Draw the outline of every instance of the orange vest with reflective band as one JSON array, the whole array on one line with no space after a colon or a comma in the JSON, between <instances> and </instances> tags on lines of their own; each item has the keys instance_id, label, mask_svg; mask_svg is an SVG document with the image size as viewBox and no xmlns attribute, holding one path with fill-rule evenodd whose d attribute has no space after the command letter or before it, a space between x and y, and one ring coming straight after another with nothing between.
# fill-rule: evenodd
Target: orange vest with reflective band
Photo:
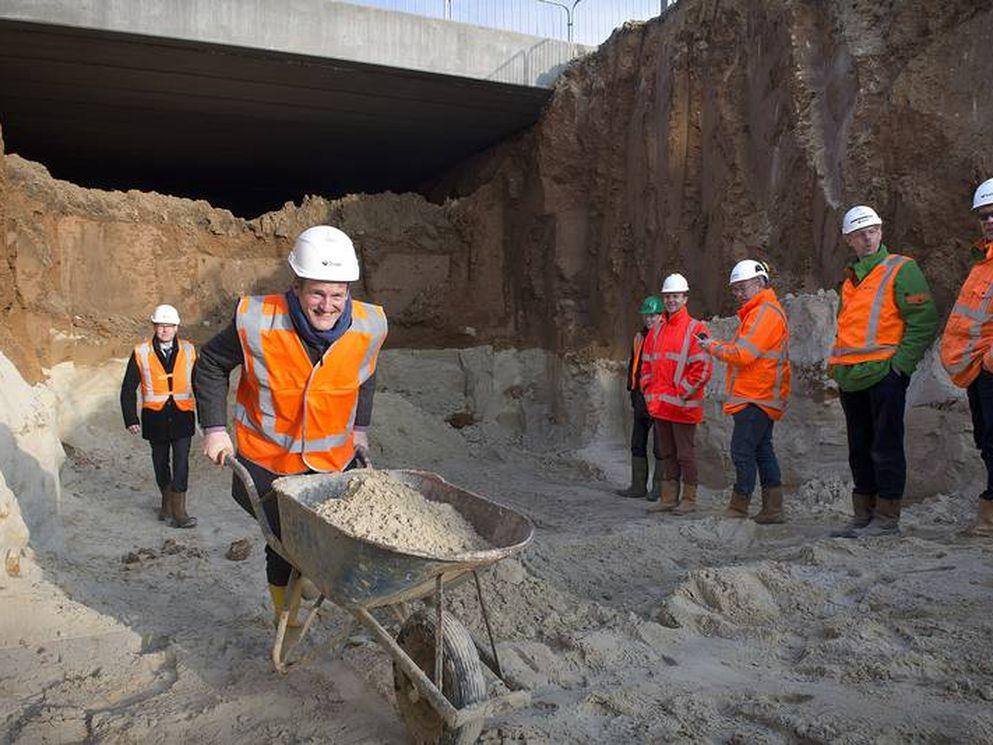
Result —
<instances>
[{"instance_id":1,"label":"orange vest with reflective band","mask_svg":"<svg viewBox=\"0 0 993 745\"><path fill-rule=\"evenodd\" d=\"M643 334L639 331L635 335L633 339L632 360L629 383L629 390L633 391L640 390L639 370L644 340Z\"/></svg>"},{"instance_id":2,"label":"orange vest with reflective band","mask_svg":"<svg viewBox=\"0 0 993 745\"><path fill-rule=\"evenodd\" d=\"M961 290L946 324L940 343L940 353L942 364L955 384L963 388L968 387L978 376L983 364L983 359L993 348L993 312L989 309L993 295L993 242L977 244L986 251L986 258L973 266Z\"/></svg>"},{"instance_id":3,"label":"orange vest with reflective band","mask_svg":"<svg viewBox=\"0 0 993 745\"><path fill-rule=\"evenodd\" d=\"M354 458L353 427L360 386L374 373L379 351L387 333L387 322L382 307L352 300L352 327L331 345L316 365L312 363L304 344L295 331L286 301L282 294L242 297L236 313L236 326L242 346L244 363L237 393L235 423L239 453L267 470L281 474L295 474L311 471L340 471Z\"/></svg>"},{"instance_id":4,"label":"orange vest with reflective band","mask_svg":"<svg viewBox=\"0 0 993 745\"><path fill-rule=\"evenodd\" d=\"M150 340L135 346L134 355L139 369L142 401L142 408L157 411L162 410L169 398L173 398L178 409L182 411L193 411L195 404L191 386L193 365L196 359L195 346L184 340L176 339L177 350L172 373L167 373Z\"/></svg>"},{"instance_id":5,"label":"orange vest with reflective band","mask_svg":"<svg viewBox=\"0 0 993 745\"><path fill-rule=\"evenodd\" d=\"M724 412L731 415L752 404L758 406L774 420L780 419L784 414L791 388L791 369L789 361L789 332L786 314L772 289L765 288L739 310L740 325L733 340L714 345L712 354L728 363Z\"/></svg>"},{"instance_id":6,"label":"orange vest with reflective band","mask_svg":"<svg viewBox=\"0 0 993 745\"><path fill-rule=\"evenodd\" d=\"M897 273L911 259L897 254L890 254L878 265L872 269L860 283L855 284L849 276L842 285L840 312L837 319L837 335L828 363L832 365L853 365L869 361L884 360L893 357L904 335L905 323L896 304L894 288Z\"/></svg>"}]
</instances>

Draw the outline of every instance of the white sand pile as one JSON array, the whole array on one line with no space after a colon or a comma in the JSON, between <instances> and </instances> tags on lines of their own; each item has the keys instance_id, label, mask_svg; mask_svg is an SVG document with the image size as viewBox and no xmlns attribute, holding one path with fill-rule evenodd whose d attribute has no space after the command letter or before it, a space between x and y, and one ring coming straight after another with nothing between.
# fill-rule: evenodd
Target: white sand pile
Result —
<instances>
[{"instance_id":1,"label":"white sand pile","mask_svg":"<svg viewBox=\"0 0 993 745\"><path fill-rule=\"evenodd\" d=\"M412 487L385 471L362 471L351 476L344 494L339 498L330 499L316 506L317 513L337 527L360 538L388 545L399 550L445 556L492 548L451 505L427 500Z\"/></svg>"}]
</instances>

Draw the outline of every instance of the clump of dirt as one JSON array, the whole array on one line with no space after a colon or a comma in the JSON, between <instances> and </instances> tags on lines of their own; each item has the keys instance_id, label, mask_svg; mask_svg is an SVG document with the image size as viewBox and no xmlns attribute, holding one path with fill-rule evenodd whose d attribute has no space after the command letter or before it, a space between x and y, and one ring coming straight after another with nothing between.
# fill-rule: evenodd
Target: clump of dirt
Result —
<instances>
[{"instance_id":1,"label":"clump of dirt","mask_svg":"<svg viewBox=\"0 0 993 745\"><path fill-rule=\"evenodd\" d=\"M318 514L329 522L352 535L401 550L440 556L448 556L474 551L486 550L492 548L451 505L427 500L412 487L385 471L365 471L352 475L342 496L325 501L314 508Z\"/></svg>"}]
</instances>

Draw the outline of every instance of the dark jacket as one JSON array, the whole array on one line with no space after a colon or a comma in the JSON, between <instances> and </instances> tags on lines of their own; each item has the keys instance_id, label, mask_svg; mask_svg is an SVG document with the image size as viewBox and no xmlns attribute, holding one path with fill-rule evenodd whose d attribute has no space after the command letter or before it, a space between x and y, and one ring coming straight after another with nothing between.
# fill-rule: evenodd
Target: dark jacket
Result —
<instances>
[{"instance_id":1,"label":"dark jacket","mask_svg":"<svg viewBox=\"0 0 993 745\"><path fill-rule=\"evenodd\" d=\"M193 381L201 427L205 429L213 427L227 427L227 402L230 373L243 363L243 352L234 319L200 349L194 370ZM375 372L359 389L354 425L356 429L365 429L370 425L375 389ZM320 349L306 342L300 337L312 363L316 365L323 355Z\"/></svg>"},{"instance_id":2,"label":"dark jacket","mask_svg":"<svg viewBox=\"0 0 993 745\"><path fill-rule=\"evenodd\" d=\"M193 436L195 427L195 415L193 411L188 412L179 410L171 396L160 411L142 408L141 413L142 438L154 442L170 441ZM120 398L125 427L140 423L137 413L137 390L140 384L140 371L134 354L132 352L121 387ZM179 336L174 341L171 354L167 357L162 353L158 339L153 337L153 348L167 373L172 373L177 355Z\"/></svg>"}]
</instances>

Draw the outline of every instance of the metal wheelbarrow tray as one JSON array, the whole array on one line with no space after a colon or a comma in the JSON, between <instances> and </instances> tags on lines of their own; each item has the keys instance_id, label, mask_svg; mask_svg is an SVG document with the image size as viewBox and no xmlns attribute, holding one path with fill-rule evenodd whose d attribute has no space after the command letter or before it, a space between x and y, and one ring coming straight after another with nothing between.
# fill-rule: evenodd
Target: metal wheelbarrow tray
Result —
<instances>
[{"instance_id":1,"label":"metal wheelbarrow tray","mask_svg":"<svg viewBox=\"0 0 993 745\"><path fill-rule=\"evenodd\" d=\"M415 489L429 501L449 503L492 548L444 556L402 550L354 536L323 519L314 509L321 502L344 494L351 472L282 477L274 482L271 497L277 500L281 526L281 539L274 535L248 472L232 457L226 461L244 483L266 542L294 567L287 590L288 599L298 592L301 575L311 580L322 593L306 618L297 640L284 652L289 613L282 612L271 657L278 672L286 672L286 654L304 637L325 598L349 612L393 659L398 707L415 742L473 743L481 730L484 718L499 711L529 704L531 691L502 672L477 571L521 550L534 538L532 522L516 512L450 484L436 474L411 470L393 470L389 474ZM473 576L489 640L486 646L444 609L445 588ZM368 611L389 606L404 624L396 639ZM480 663L486 666L511 692L486 699ZM423 599L433 606L432 613L421 611L407 617L407 603ZM347 638L350 626L334 637L333 647Z\"/></svg>"}]
</instances>

